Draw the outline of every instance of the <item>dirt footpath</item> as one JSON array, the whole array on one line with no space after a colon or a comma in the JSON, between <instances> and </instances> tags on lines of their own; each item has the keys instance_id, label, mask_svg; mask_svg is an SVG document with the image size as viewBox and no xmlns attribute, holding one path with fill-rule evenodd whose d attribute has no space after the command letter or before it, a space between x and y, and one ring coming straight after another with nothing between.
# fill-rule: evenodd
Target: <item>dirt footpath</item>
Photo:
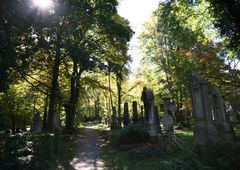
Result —
<instances>
[{"instance_id":1,"label":"dirt footpath","mask_svg":"<svg viewBox=\"0 0 240 170\"><path fill-rule=\"evenodd\" d=\"M101 136L98 131L94 130L91 125L84 128L84 129L78 143L77 144L78 146L75 152L75 156L73 160L71 162L72 167L76 170L109 170L110 168L106 166L102 160L99 157L101 149L100 147L103 143L104 145L104 139L101 138Z\"/></svg>"}]
</instances>

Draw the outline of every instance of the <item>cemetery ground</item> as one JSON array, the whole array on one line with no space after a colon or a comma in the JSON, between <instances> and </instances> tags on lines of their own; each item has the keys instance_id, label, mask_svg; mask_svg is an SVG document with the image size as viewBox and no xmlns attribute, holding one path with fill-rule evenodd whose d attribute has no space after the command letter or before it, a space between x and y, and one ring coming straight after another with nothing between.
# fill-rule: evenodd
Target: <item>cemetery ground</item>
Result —
<instances>
[{"instance_id":1,"label":"cemetery ground","mask_svg":"<svg viewBox=\"0 0 240 170\"><path fill-rule=\"evenodd\" d=\"M237 142L214 144L201 147L193 145L193 138L192 129L175 130L176 136L181 139L179 145L169 145L160 141L156 144L152 144L144 137L146 133L136 126L130 126L121 130L117 130L110 133L105 125L99 124L91 125L91 130L89 130L89 124L83 124L78 130L71 134L33 134L19 134L9 138L4 143L1 138L1 150L0 169L48 169L57 169L61 170L76 169L115 169L144 170L149 169L178 170L193 170L197 169L201 170L206 169L238 170L240 167L240 145L239 141L240 131L240 127L234 126L237 137Z\"/></svg>"}]
</instances>

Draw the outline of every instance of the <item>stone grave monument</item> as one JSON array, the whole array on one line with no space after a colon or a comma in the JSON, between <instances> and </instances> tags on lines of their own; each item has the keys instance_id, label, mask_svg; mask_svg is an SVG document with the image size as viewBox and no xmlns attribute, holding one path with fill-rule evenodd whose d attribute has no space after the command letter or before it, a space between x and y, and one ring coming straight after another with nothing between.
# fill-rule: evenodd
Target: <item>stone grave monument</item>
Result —
<instances>
[{"instance_id":1,"label":"stone grave monument","mask_svg":"<svg viewBox=\"0 0 240 170\"><path fill-rule=\"evenodd\" d=\"M114 105L112 108L111 122L111 129L116 129L117 127L117 118L116 113L117 115L116 111L116 107Z\"/></svg>"},{"instance_id":2,"label":"stone grave monument","mask_svg":"<svg viewBox=\"0 0 240 170\"><path fill-rule=\"evenodd\" d=\"M152 142L156 142L157 138L157 131L156 118L154 108L154 98L153 91L144 87L143 90L141 99L142 99L144 103L144 107L146 120L148 120L150 136L150 138Z\"/></svg>"},{"instance_id":3,"label":"stone grave monument","mask_svg":"<svg viewBox=\"0 0 240 170\"><path fill-rule=\"evenodd\" d=\"M191 96L193 111L193 116L195 124L194 131L194 143L197 144L204 145L210 142L215 142L219 141L218 132L213 122L211 111L210 112L209 99L208 86L207 82L204 77L205 76L199 75L195 75L191 77L190 82L190 86Z\"/></svg>"},{"instance_id":4,"label":"stone grave monument","mask_svg":"<svg viewBox=\"0 0 240 170\"><path fill-rule=\"evenodd\" d=\"M37 133L41 133L42 132L43 124L42 119L40 115L40 113L37 109L36 111L33 118L33 122L31 128L31 132Z\"/></svg>"},{"instance_id":5,"label":"stone grave monument","mask_svg":"<svg viewBox=\"0 0 240 170\"><path fill-rule=\"evenodd\" d=\"M130 122L129 113L128 103L126 102L125 101L124 106L123 120L124 127L127 127L128 126Z\"/></svg>"},{"instance_id":6,"label":"stone grave monument","mask_svg":"<svg viewBox=\"0 0 240 170\"><path fill-rule=\"evenodd\" d=\"M61 128L61 124L59 111L56 111L54 115L54 129L56 130L60 130Z\"/></svg>"},{"instance_id":7,"label":"stone grave monument","mask_svg":"<svg viewBox=\"0 0 240 170\"><path fill-rule=\"evenodd\" d=\"M229 141L234 140L235 136L233 129L228 121L227 121L225 108L224 106L224 102L218 90L214 89L214 90L211 95L211 106L212 104L213 117L214 123L218 131L219 137L225 140Z\"/></svg>"},{"instance_id":8,"label":"stone grave monument","mask_svg":"<svg viewBox=\"0 0 240 170\"><path fill-rule=\"evenodd\" d=\"M138 116L137 105L137 101L133 101L132 105L133 109L133 119L132 120L134 124L137 124L138 122L138 118L139 120Z\"/></svg>"}]
</instances>

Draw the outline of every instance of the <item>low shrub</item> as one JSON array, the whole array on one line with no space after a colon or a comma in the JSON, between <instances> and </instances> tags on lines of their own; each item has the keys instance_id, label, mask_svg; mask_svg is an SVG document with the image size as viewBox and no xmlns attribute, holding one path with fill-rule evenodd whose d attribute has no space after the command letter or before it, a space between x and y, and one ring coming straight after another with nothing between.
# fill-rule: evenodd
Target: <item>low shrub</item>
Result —
<instances>
[{"instance_id":1,"label":"low shrub","mask_svg":"<svg viewBox=\"0 0 240 170\"><path fill-rule=\"evenodd\" d=\"M240 143L230 142L229 143L225 143L211 144L204 146L195 146L194 151L198 156L202 163L210 167L214 167L213 169L219 170L223 170L227 169L236 170L240 169L240 154L239 156L240 150Z\"/></svg>"},{"instance_id":2,"label":"low shrub","mask_svg":"<svg viewBox=\"0 0 240 170\"><path fill-rule=\"evenodd\" d=\"M137 125L129 125L128 127L121 129L113 130L110 136L110 140L112 145L114 146L129 145L139 144L145 142L149 141L149 133L143 128Z\"/></svg>"},{"instance_id":3,"label":"low shrub","mask_svg":"<svg viewBox=\"0 0 240 170\"><path fill-rule=\"evenodd\" d=\"M72 157L71 153L69 150L69 143L62 138L61 136L52 134L20 134L7 138L3 151L0 162L0 169L6 169L4 170L13 169L17 170L20 169L29 169L40 170L44 169L53 170L57 169L58 167L62 167L69 168L69 161Z\"/></svg>"}]
</instances>

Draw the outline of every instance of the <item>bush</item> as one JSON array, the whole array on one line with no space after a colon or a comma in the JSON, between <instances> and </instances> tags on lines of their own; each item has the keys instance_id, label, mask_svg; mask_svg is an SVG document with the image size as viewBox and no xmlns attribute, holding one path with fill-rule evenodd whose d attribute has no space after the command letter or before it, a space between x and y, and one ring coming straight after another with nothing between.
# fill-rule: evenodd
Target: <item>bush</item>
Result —
<instances>
[{"instance_id":1,"label":"bush","mask_svg":"<svg viewBox=\"0 0 240 170\"><path fill-rule=\"evenodd\" d=\"M196 146L194 151L198 156L202 163L210 167L214 167L213 169L219 170L223 170L227 169L236 170L240 169L240 154L239 156L240 150L240 143L228 142L230 143L225 143L211 144L204 146Z\"/></svg>"},{"instance_id":2,"label":"bush","mask_svg":"<svg viewBox=\"0 0 240 170\"><path fill-rule=\"evenodd\" d=\"M138 144L149 141L149 133L143 128L137 125L131 125L127 127L122 129L114 130L112 132L110 136L110 140L112 145L116 146L125 145L129 145Z\"/></svg>"},{"instance_id":3,"label":"bush","mask_svg":"<svg viewBox=\"0 0 240 170\"><path fill-rule=\"evenodd\" d=\"M72 157L71 152L69 152L69 144L65 141L59 135L47 134L27 134L19 135L19 134L8 138L5 145L3 149L3 153L2 157L0 161L0 169L16 169L14 170L23 169L30 169L39 170L43 169L54 170L58 168L56 167L62 166L67 169L69 166L69 161Z\"/></svg>"}]
</instances>

